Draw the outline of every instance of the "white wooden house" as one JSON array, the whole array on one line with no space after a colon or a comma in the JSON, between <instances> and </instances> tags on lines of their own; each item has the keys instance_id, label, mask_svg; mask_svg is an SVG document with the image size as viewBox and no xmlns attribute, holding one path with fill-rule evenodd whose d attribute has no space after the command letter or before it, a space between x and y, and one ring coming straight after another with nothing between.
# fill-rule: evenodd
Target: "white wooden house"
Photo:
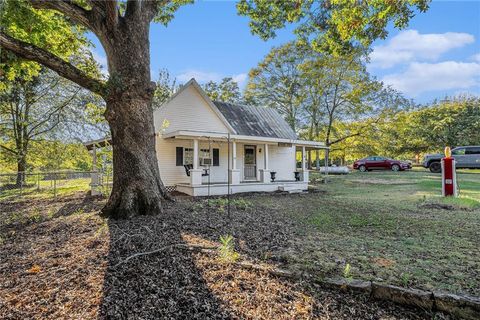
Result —
<instances>
[{"instance_id":1,"label":"white wooden house","mask_svg":"<svg viewBox=\"0 0 480 320\"><path fill-rule=\"evenodd\" d=\"M156 134L156 148L161 178L168 189L175 190L194 196L219 195L231 193L286 190L284 191L299 191L308 189L308 172L306 162L306 151L314 149L325 149L324 143L314 141L299 140L296 134L279 114L274 109L230 104L211 100L193 78L178 90L174 96L154 112L154 119ZM301 168L297 168L296 152L301 152Z\"/></svg>"}]
</instances>

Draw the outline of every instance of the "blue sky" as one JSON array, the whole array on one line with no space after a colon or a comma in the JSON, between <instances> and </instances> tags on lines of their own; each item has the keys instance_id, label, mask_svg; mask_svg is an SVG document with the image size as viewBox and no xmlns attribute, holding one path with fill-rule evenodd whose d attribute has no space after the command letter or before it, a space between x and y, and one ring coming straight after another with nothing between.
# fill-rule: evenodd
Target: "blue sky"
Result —
<instances>
[{"instance_id":1,"label":"blue sky","mask_svg":"<svg viewBox=\"0 0 480 320\"><path fill-rule=\"evenodd\" d=\"M403 92L406 96L422 103L449 95L461 93L468 93L480 95L480 1L433 1L430 10L413 18L406 30L396 30L392 28L388 38L375 43L369 67L369 71L381 80ZM265 42L250 33L248 19L237 15L234 1L198 1L193 5L184 6L176 14L176 18L166 27L154 23L151 28L151 63L152 75L155 79L159 69L166 68L181 82L186 82L193 76L200 82L211 80L217 81L226 76L232 76L243 87L246 82L248 71L253 67L268 53L272 46L277 46L294 39L291 26L279 31L276 38ZM100 63L104 64L104 54L96 41L95 56Z\"/></svg>"}]
</instances>

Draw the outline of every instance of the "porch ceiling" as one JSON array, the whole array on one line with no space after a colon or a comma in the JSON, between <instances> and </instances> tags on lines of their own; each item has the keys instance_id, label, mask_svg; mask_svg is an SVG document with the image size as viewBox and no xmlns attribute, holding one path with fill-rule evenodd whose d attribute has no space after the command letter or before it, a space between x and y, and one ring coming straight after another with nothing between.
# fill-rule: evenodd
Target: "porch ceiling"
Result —
<instances>
[{"instance_id":1,"label":"porch ceiling","mask_svg":"<svg viewBox=\"0 0 480 320\"><path fill-rule=\"evenodd\" d=\"M229 138L234 141L237 142L269 144L283 144L299 146L305 146L308 150L319 149L328 149L323 142L302 140L288 139L265 137L261 137L240 135L217 132L212 132L184 130L176 131L162 134L162 138L167 139L182 139L191 140L195 139L202 140L221 140L225 141Z\"/></svg>"}]
</instances>

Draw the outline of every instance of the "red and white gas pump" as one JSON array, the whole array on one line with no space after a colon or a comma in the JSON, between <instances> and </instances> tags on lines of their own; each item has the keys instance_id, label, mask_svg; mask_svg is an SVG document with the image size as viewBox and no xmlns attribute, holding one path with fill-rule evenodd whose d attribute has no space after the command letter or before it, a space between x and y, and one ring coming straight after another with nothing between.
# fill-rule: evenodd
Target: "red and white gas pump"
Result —
<instances>
[{"instance_id":1,"label":"red and white gas pump","mask_svg":"<svg viewBox=\"0 0 480 320\"><path fill-rule=\"evenodd\" d=\"M456 197L458 196L458 192L456 178L456 170L455 159L451 157L451 151L449 147L445 147L445 157L441 159L442 175L442 196L451 196Z\"/></svg>"}]
</instances>

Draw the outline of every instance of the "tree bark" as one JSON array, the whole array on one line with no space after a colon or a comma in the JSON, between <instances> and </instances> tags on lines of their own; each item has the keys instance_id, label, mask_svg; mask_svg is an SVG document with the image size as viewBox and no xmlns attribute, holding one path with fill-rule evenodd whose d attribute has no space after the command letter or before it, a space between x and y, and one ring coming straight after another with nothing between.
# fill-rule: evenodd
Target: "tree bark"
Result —
<instances>
[{"instance_id":1,"label":"tree bark","mask_svg":"<svg viewBox=\"0 0 480 320\"><path fill-rule=\"evenodd\" d=\"M16 187L24 186L25 184L25 180L26 162L26 158L22 153L17 160L17 172L16 183ZM20 151L23 152L23 151L24 150Z\"/></svg>"},{"instance_id":2,"label":"tree bark","mask_svg":"<svg viewBox=\"0 0 480 320\"><path fill-rule=\"evenodd\" d=\"M150 80L150 63L149 54L148 23L141 26L137 25L130 29L127 24L121 29L122 33L114 37L115 45L106 49L109 60L109 68L111 79L108 89L106 118L109 123L113 142L113 188L109 199L102 211L104 215L115 218L126 218L137 215L153 215L162 212L161 204L163 199L170 199L161 180L155 146L155 135L152 104L154 89L154 85Z\"/></svg>"}]
</instances>

